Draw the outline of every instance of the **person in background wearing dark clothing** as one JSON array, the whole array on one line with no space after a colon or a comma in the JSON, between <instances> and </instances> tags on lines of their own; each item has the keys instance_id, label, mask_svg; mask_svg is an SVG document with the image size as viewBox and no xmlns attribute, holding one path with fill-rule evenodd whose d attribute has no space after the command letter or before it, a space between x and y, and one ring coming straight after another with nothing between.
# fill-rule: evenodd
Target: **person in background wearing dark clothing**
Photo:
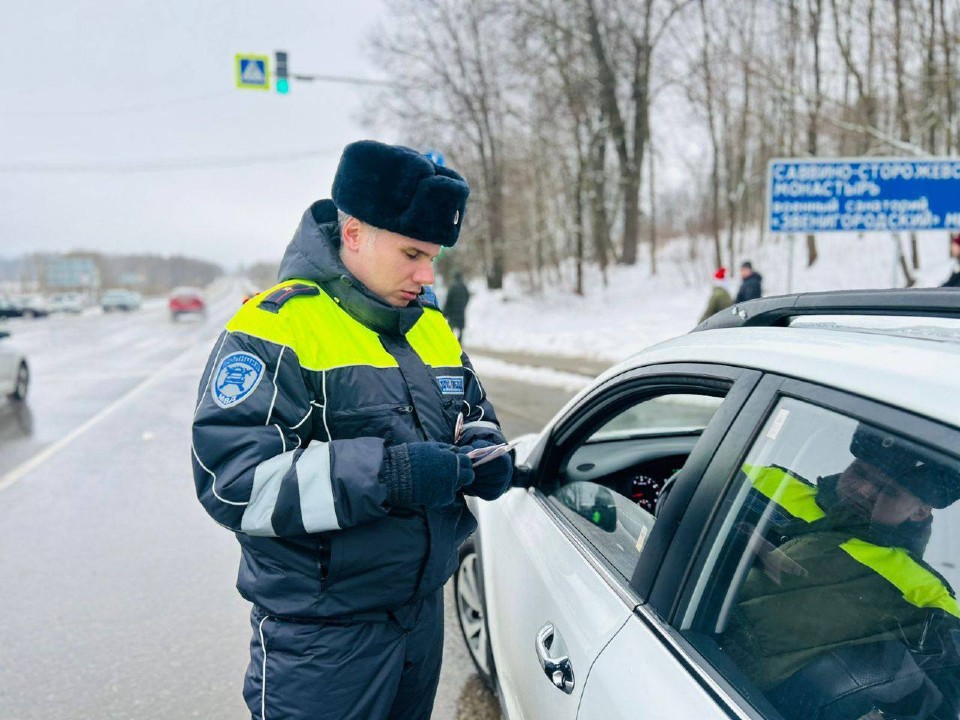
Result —
<instances>
[{"instance_id":1,"label":"person in background wearing dark clothing","mask_svg":"<svg viewBox=\"0 0 960 720\"><path fill-rule=\"evenodd\" d=\"M458 341L462 343L462 336L465 325L465 312L470 296L469 290L463 280L462 273L458 272L454 276L454 280L449 289L443 307L443 313L456 336Z\"/></svg>"},{"instance_id":2,"label":"person in background wearing dark clothing","mask_svg":"<svg viewBox=\"0 0 960 720\"><path fill-rule=\"evenodd\" d=\"M711 293L706 307L698 322L702 322L717 312L730 307L733 303L727 285L727 272L725 267L720 267L715 272L713 276Z\"/></svg>"},{"instance_id":3,"label":"person in background wearing dark clothing","mask_svg":"<svg viewBox=\"0 0 960 720\"><path fill-rule=\"evenodd\" d=\"M740 265L741 284L734 301L738 303L762 297L762 276L753 270L752 262L746 261Z\"/></svg>"},{"instance_id":4,"label":"person in background wearing dark clothing","mask_svg":"<svg viewBox=\"0 0 960 720\"><path fill-rule=\"evenodd\" d=\"M950 253L954 261L952 273L945 283L940 287L953 287L960 288L960 233L951 236Z\"/></svg>"},{"instance_id":5,"label":"person in background wearing dark clothing","mask_svg":"<svg viewBox=\"0 0 960 720\"><path fill-rule=\"evenodd\" d=\"M250 656L243 693L253 720L428 720L439 681L443 641L443 586L458 566L458 546L477 526L463 495L494 501L509 487L513 462L508 454L474 468L469 451L505 442L494 410L442 314L418 296L434 279L433 262L441 249L457 242L469 190L462 176L409 148L362 140L345 147L333 184L331 200L319 200L306 210L280 265L280 283L246 302L230 320L212 352L201 381L193 425L193 471L198 499L215 521L234 532L242 550L237 589L252 604Z\"/></svg>"}]
</instances>

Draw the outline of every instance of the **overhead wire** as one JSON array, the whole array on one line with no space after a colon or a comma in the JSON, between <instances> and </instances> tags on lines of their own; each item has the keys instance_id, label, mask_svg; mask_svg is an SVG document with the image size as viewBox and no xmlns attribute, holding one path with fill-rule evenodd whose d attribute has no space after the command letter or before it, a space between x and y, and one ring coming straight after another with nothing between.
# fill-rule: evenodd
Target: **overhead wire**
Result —
<instances>
[{"instance_id":1,"label":"overhead wire","mask_svg":"<svg viewBox=\"0 0 960 720\"><path fill-rule=\"evenodd\" d=\"M0 174L120 174L187 171L229 168L296 162L318 157L333 157L339 154L340 150L319 150L315 149L284 154L264 155L255 155L232 157L228 156L162 161L111 162L99 163L22 163L0 164Z\"/></svg>"},{"instance_id":2,"label":"overhead wire","mask_svg":"<svg viewBox=\"0 0 960 720\"><path fill-rule=\"evenodd\" d=\"M85 110L70 110L62 109L46 111L27 111L5 110L0 112L0 116L14 118L66 118L111 116L157 110L219 99L233 94L233 89L200 95L169 99L164 101L146 102L112 108L101 108Z\"/></svg>"}]
</instances>

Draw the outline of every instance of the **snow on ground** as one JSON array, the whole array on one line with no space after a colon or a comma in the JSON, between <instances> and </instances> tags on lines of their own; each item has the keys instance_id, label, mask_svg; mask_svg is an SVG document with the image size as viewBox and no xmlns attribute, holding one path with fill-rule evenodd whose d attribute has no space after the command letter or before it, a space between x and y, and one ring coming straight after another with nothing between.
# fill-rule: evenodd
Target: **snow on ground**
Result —
<instances>
[{"instance_id":1,"label":"snow on ground","mask_svg":"<svg viewBox=\"0 0 960 720\"><path fill-rule=\"evenodd\" d=\"M535 296L524 293L518 275L507 276L503 291L488 291L482 278L472 279L464 343L473 358L482 354L483 348L580 357L616 362L648 346L687 332L696 324L706 304L713 272L709 242L700 241L700 258L689 261L689 241L675 239L658 254L658 274L651 276L646 256L634 267L611 267L608 272L608 285L604 285L598 269L592 266L585 271L585 296L575 296L570 271L561 286L554 286ZM904 284L898 269L894 284L894 244L889 233L858 234L824 234L818 238L819 260L810 268L804 268L806 251L805 238L798 237L794 246L793 292L900 287ZM755 269L763 275L764 295L784 294L788 291L789 241L775 236L760 244L754 241L739 256L753 261ZM951 262L947 254L948 242L946 232L920 234L919 288L937 286L949 276ZM561 384L571 379L544 375L541 379L550 384ZM733 297L739 285L739 275L735 270L729 285ZM487 374L497 373L497 367L488 366Z\"/></svg>"},{"instance_id":2,"label":"snow on ground","mask_svg":"<svg viewBox=\"0 0 960 720\"><path fill-rule=\"evenodd\" d=\"M502 377L519 382L525 382L536 385L562 388L574 392L578 391L588 384L590 379L584 375L560 371L556 370L506 362L485 356L479 350L478 354L470 354L471 362L481 378L486 377Z\"/></svg>"}]
</instances>

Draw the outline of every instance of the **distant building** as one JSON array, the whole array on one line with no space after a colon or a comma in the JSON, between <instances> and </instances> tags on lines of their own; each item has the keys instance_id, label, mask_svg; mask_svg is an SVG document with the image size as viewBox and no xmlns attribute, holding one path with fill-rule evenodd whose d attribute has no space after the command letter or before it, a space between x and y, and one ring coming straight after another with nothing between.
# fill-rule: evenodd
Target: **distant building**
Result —
<instances>
[{"instance_id":1,"label":"distant building","mask_svg":"<svg viewBox=\"0 0 960 720\"><path fill-rule=\"evenodd\" d=\"M43 277L46 290L51 291L98 291L101 285L101 276L96 261L90 257L77 257L73 256L61 257L48 256L43 259Z\"/></svg>"}]
</instances>

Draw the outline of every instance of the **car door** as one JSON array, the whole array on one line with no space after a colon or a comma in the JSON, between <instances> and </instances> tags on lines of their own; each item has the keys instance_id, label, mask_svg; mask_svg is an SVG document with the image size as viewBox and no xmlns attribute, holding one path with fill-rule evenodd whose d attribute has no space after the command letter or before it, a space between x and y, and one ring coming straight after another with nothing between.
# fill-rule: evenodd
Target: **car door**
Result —
<instances>
[{"instance_id":1,"label":"car door","mask_svg":"<svg viewBox=\"0 0 960 720\"><path fill-rule=\"evenodd\" d=\"M606 698L618 692L636 718L733 717L776 720L805 720L809 718L956 717L960 701L960 612L953 589L960 584L953 530L960 521L960 430L840 391L766 374L759 383L698 482L687 488L688 498L667 497L663 511L683 509L646 604L640 607L595 662L582 699L580 718L624 718ZM916 526L906 522L892 532L879 505L873 505L864 524L863 494L840 489L846 475L864 464L887 468L877 458L884 452L908 479L924 472L949 491L935 502L931 518ZM679 706L672 707L659 695L665 687ZM876 492L870 502L888 503L888 493Z\"/></svg>"},{"instance_id":2,"label":"car door","mask_svg":"<svg viewBox=\"0 0 960 720\"><path fill-rule=\"evenodd\" d=\"M531 468L519 470L529 477L529 487L512 489L494 505L479 505L487 617L501 695L510 718L576 718L587 676L603 649L628 623L648 588L665 544L658 539L653 503L660 488L677 470L705 466L760 374L736 368L692 364L644 367L609 379L566 411L534 452ZM638 576L638 558L651 556Z\"/></svg>"}]
</instances>

